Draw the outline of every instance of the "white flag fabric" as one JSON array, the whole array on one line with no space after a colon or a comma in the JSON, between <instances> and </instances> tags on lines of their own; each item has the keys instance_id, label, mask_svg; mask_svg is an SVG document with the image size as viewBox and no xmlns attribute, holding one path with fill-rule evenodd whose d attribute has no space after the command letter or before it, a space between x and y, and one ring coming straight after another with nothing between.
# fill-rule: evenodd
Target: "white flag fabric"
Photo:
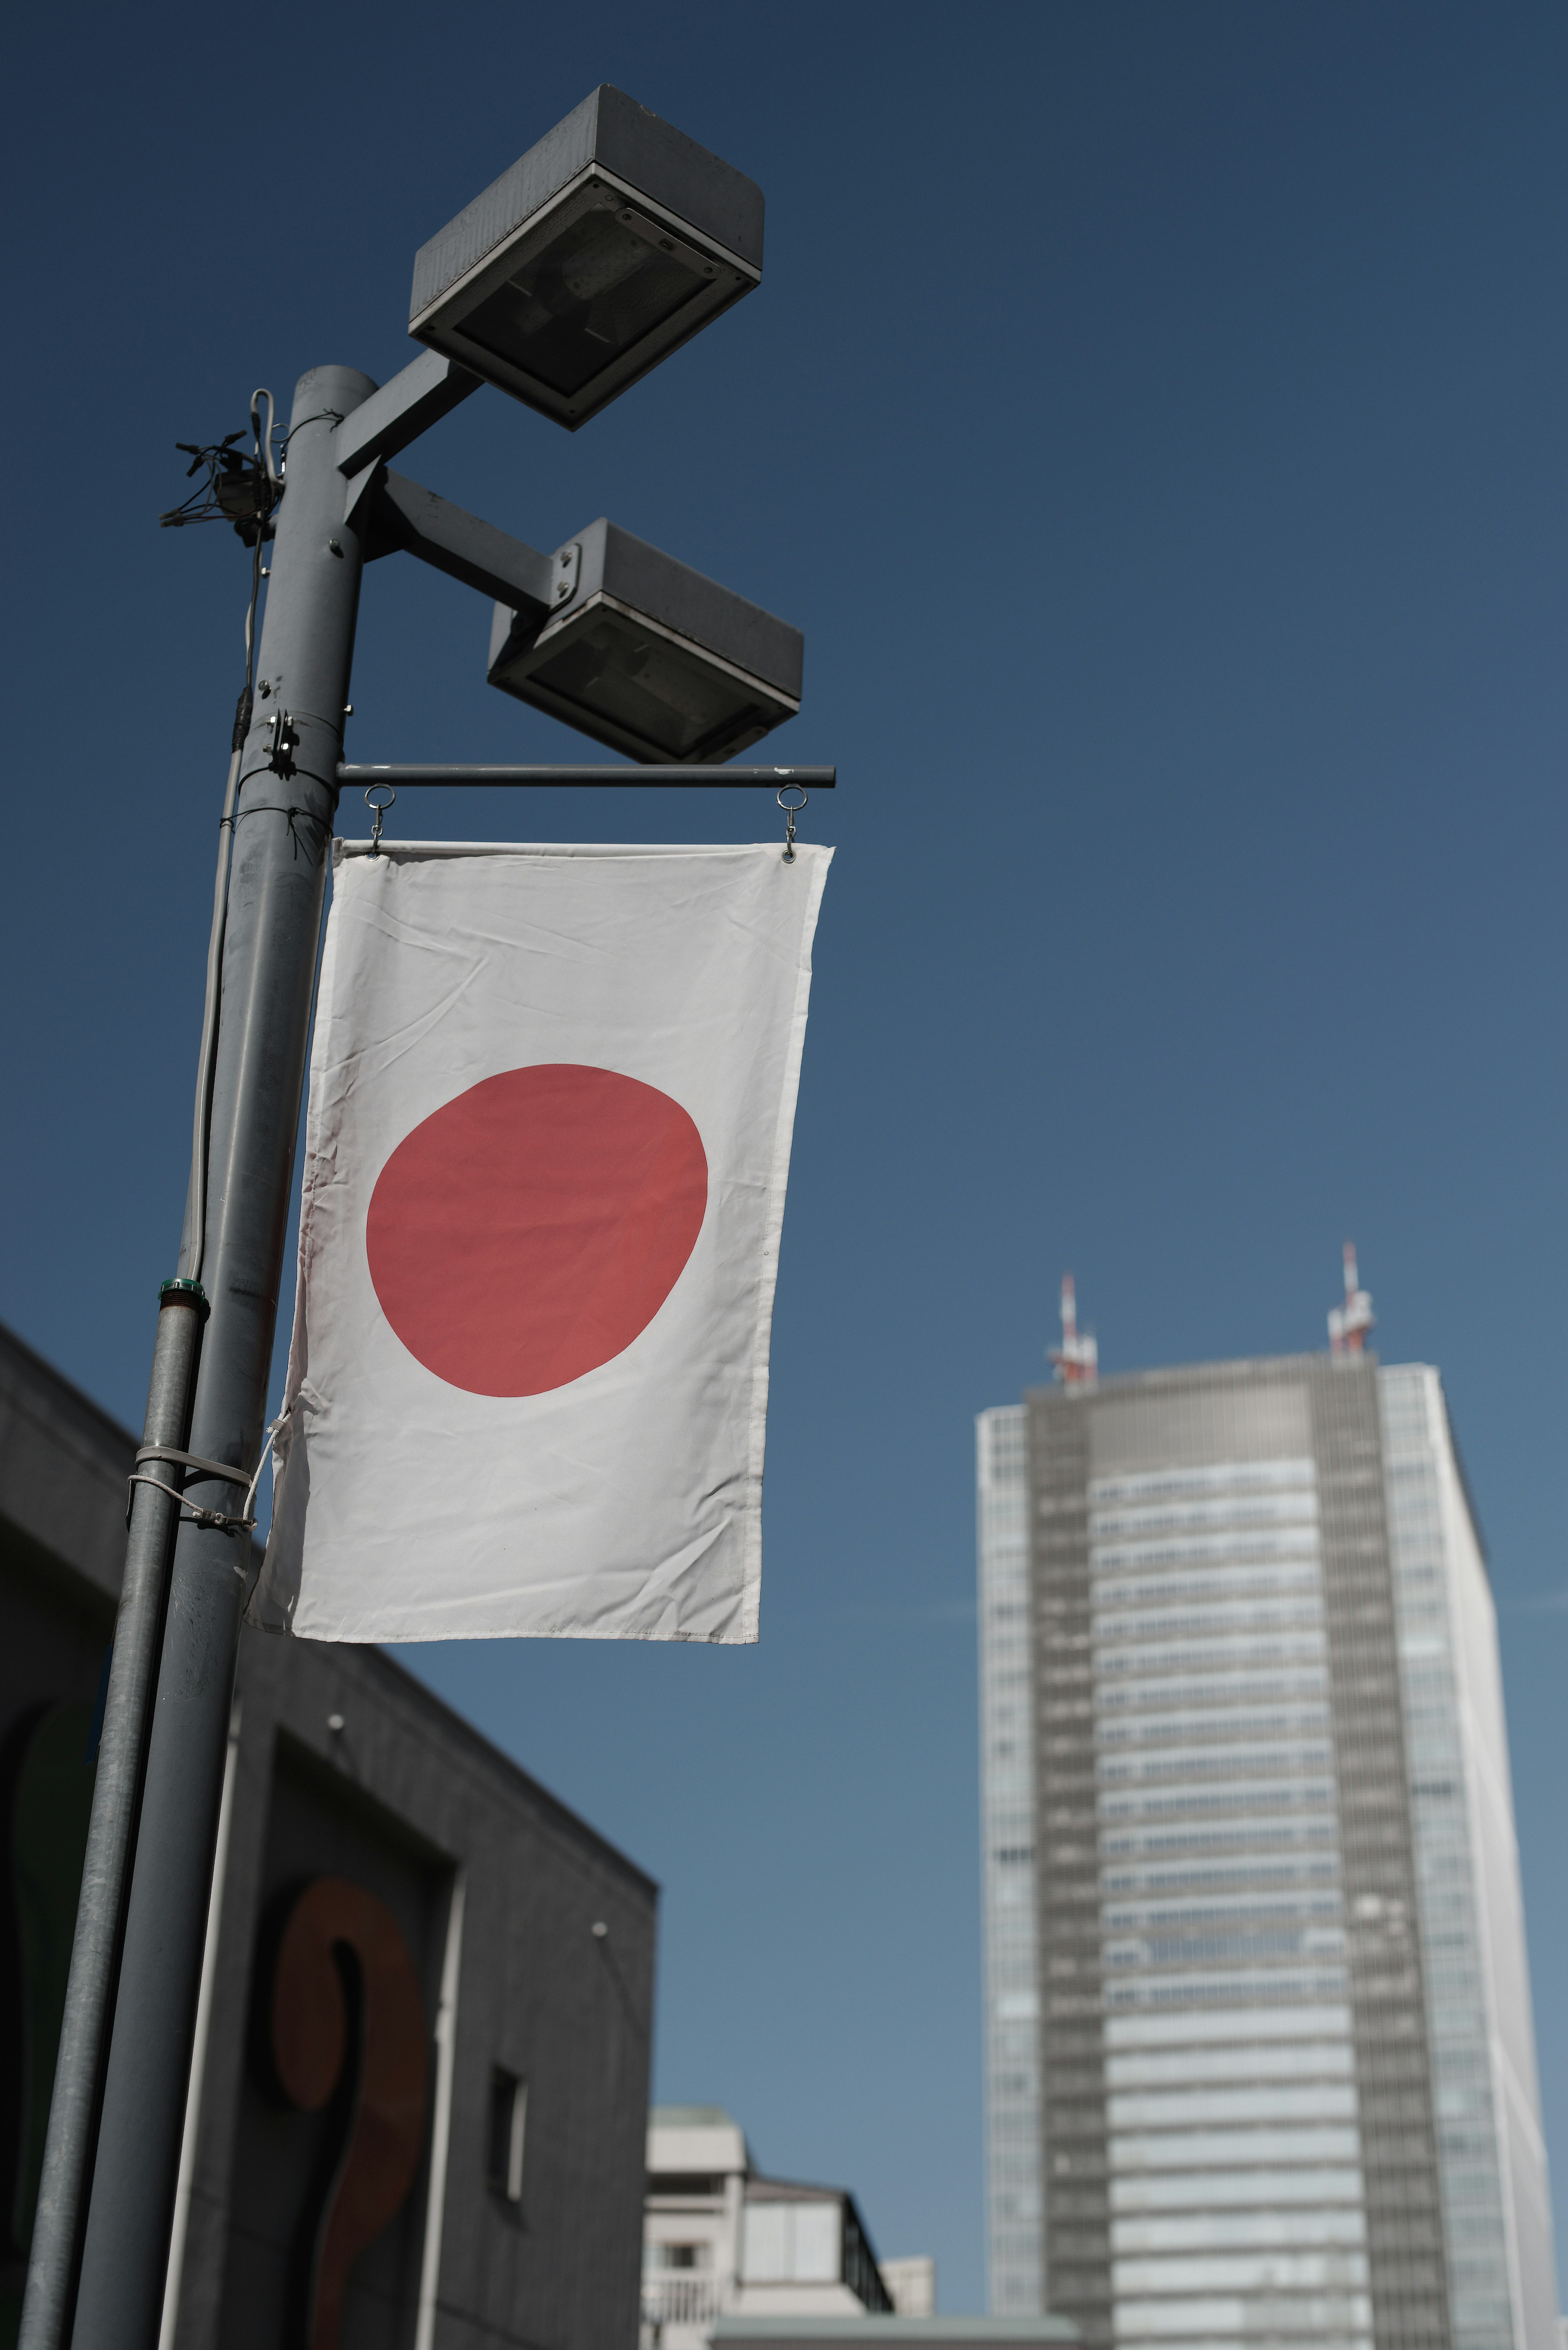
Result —
<instances>
[{"instance_id":1,"label":"white flag fabric","mask_svg":"<svg viewBox=\"0 0 1568 2350\"><path fill-rule=\"evenodd\" d=\"M338 844L311 1063L296 1315L277 1451L273 1523L251 1621L322 1639L383 1641L519 1635L751 1641L757 1637L769 1330L817 910L832 850L808 845L703 847Z\"/></svg>"}]
</instances>

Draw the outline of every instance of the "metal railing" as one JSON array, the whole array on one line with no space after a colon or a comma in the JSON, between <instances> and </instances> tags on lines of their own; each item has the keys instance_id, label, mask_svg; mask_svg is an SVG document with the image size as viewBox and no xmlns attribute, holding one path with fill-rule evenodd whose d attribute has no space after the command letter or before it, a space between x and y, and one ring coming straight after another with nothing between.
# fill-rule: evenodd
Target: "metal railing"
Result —
<instances>
[{"instance_id":1,"label":"metal railing","mask_svg":"<svg viewBox=\"0 0 1568 2350\"><path fill-rule=\"evenodd\" d=\"M642 2286L642 2314L644 2325L702 2325L711 2323L721 2312L726 2280L715 2271L667 2271L645 2274Z\"/></svg>"}]
</instances>

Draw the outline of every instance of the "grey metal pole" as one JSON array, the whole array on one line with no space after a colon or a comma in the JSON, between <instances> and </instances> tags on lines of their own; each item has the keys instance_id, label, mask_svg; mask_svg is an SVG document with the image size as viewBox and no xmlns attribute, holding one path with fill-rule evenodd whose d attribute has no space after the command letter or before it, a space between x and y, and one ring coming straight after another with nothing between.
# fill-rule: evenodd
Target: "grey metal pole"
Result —
<instances>
[{"instance_id":1,"label":"grey metal pole","mask_svg":"<svg viewBox=\"0 0 1568 2350\"><path fill-rule=\"evenodd\" d=\"M213 1305L196 1388L190 1450L249 1471L261 1451L310 1007L360 580L361 548L343 521L344 484L334 460L331 427L377 389L371 379L346 368L309 371L296 388L257 680L255 716L242 770L224 945L221 1019L211 1122L208 1235L203 1270ZM82 2350L154 2350L158 2341L227 1736L247 1547L243 1538L184 1522L177 1538L73 2335ZM192 1479L191 1497L213 1509L234 1509L233 1488Z\"/></svg>"},{"instance_id":2,"label":"grey metal pole","mask_svg":"<svg viewBox=\"0 0 1568 2350\"><path fill-rule=\"evenodd\" d=\"M177 1471L152 1467L159 1483L132 1485L127 1552L99 1749L88 1840L19 2334L20 2350L50 2350L61 2340L68 2314L85 2185L88 2175L105 2029L110 2007L145 1741L145 1727L161 1629L169 1557L179 1503L158 1485L177 1482ZM205 1297L194 1282L170 1282L162 1285L144 1428L144 1444L185 1447Z\"/></svg>"}]
</instances>

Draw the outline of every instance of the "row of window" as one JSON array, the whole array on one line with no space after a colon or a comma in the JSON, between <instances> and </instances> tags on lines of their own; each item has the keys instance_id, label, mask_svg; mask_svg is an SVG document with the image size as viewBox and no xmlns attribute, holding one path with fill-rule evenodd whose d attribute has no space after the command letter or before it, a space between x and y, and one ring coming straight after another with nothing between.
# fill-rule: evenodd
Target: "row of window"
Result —
<instances>
[{"instance_id":1,"label":"row of window","mask_svg":"<svg viewBox=\"0 0 1568 2350\"><path fill-rule=\"evenodd\" d=\"M1326 1664L1309 1661L1266 1666L1252 1662L1225 1659L1201 1666L1188 1664L1178 1658L1168 1657L1160 1675L1099 1679L1095 1690L1095 1702L1104 1736L1108 1727L1107 1717L1129 1711L1241 1702L1327 1697L1330 1684Z\"/></svg>"},{"instance_id":2,"label":"row of window","mask_svg":"<svg viewBox=\"0 0 1568 2350\"><path fill-rule=\"evenodd\" d=\"M1317 1494L1308 1488L1206 1498L1184 1497L1138 1505L1091 1508L1087 1521L1091 1540L1104 1541L1147 1533L1198 1531L1210 1527L1236 1528L1318 1522Z\"/></svg>"},{"instance_id":3,"label":"row of window","mask_svg":"<svg viewBox=\"0 0 1568 2350\"><path fill-rule=\"evenodd\" d=\"M1107 1839L1116 1823L1166 1825L1177 1821L1205 1826L1220 1822L1229 1826L1245 1826L1295 1799L1304 1810L1335 1800L1333 1782L1325 1777L1293 1785L1218 1778L1200 1784L1165 1784L1154 1780L1133 1785L1101 1785L1096 1795L1096 1811Z\"/></svg>"},{"instance_id":4,"label":"row of window","mask_svg":"<svg viewBox=\"0 0 1568 2350\"><path fill-rule=\"evenodd\" d=\"M1198 2012L1190 2016L1123 2017L1107 2021L1104 2033L1107 2050L1166 2047L1183 2043L1196 2045L1273 2041L1348 2041L1353 2028L1349 2005L1334 2003L1270 2006L1235 2005L1225 2014Z\"/></svg>"},{"instance_id":5,"label":"row of window","mask_svg":"<svg viewBox=\"0 0 1568 2350\"><path fill-rule=\"evenodd\" d=\"M1231 1633L1264 1634L1310 1628L1324 1622L1318 1579L1314 1576L1267 1577L1261 1593L1252 1586L1240 1593L1210 1592L1211 1604L1195 1607L1185 1600L1170 1600L1160 1588L1147 1596L1159 1612L1152 1616L1103 1612L1093 1621L1096 1665L1098 1673L1114 1669L1119 1644L1147 1639L1164 1644L1184 1638Z\"/></svg>"},{"instance_id":6,"label":"row of window","mask_svg":"<svg viewBox=\"0 0 1568 2350\"><path fill-rule=\"evenodd\" d=\"M1322 1622L1321 1581L1315 1565L1303 1565L1298 1569L1237 1570L1228 1575L1172 1576L1096 1590L1090 1630L1096 1642L1119 1638L1160 1638L1185 1629L1240 1627L1250 1623Z\"/></svg>"},{"instance_id":7,"label":"row of window","mask_svg":"<svg viewBox=\"0 0 1568 2350\"><path fill-rule=\"evenodd\" d=\"M1307 1846L1337 1841L1337 1825L1332 1813L1303 1810L1293 1814L1271 1806L1265 1815L1217 1824L1202 1823L1103 1830L1099 1842L1103 1858L1125 1856L1231 1850L1243 1846ZM1282 1791L1282 1801L1290 1802L1292 1791Z\"/></svg>"},{"instance_id":8,"label":"row of window","mask_svg":"<svg viewBox=\"0 0 1568 2350\"><path fill-rule=\"evenodd\" d=\"M1112 2264L1113 2290L1119 2295L1205 2293L1342 2292L1367 2286L1368 2277L1366 2252L1334 2248L1317 2251L1241 2252L1199 2251L1188 2256L1118 2258Z\"/></svg>"},{"instance_id":9,"label":"row of window","mask_svg":"<svg viewBox=\"0 0 1568 2350\"><path fill-rule=\"evenodd\" d=\"M1224 1888L1231 1886L1319 1887L1337 1884L1341 1868L1337 1852L1311 1853L1253 1853L1244 1857L1129 1867L1125 1865L1101 1871L1101 1892L1106 1896L1137 1892L1158 1894Z\"/></svg>"},{"instance_id":10,"label":"row of window","mask_svg":"<svg viewBox=\"0 0 1568 2350\"><path fill-rule=\"evenodd\" d=\"M1280 2350L1298 2340L1314 2339L1315 2350L1326 2350L1327 2342L1348 2345L1357 2337L1370 2350L1371 2301L1366 2294L1350 2294L1275 2301L1271 2295L1262 2306L1246 2298L1194 2300L1190 2302L1121 2301L1115 2305L1115 2330L1119 2343L1141 2337L1161 2340L1208 2335L1264 2335Z\"/></svg>"},{"instance_id":11,"label":"row of window","mask_svg":"<svg viewBox=\"0 0 1568 2350\"><path fill-rule=\"evenodd\" d=\"M1158 1567L1179 1567L1189 1570L1199 1565L1265 1564L1290 1559L1315 1562L1320 1552L1315 1526L1266 1530L1262 1528L1188 1535L1168 1535L1151 1540L1090 1544L1089 1569L1095 1582Z\"/></svg>"},{"instance_id":12,"label":"row of window","mask_svg":"<svg viewBox=\"0 0 1568 2350\"><path fill-rule=\"evenodd\" d=\"M1240 2163L1360 2163L1360 2138L1355 2126L1304 2124L1297 2126L1262 2125L1254 2128L1201 2130L1110 2137L1106 2157L1113 2172L1177 2170L1207 2172Z\"/></svg>"},{"instance_id":13,"label":"row of window","mask_svg":"<svg viewBox=\"0 0 1568 2350\"><path fill-rule=\"evenodd\" d=\"M1348 1971L1343 1965L1324 1964L1303 1969L1236 1967L1219 1973L1178 1971L1107 1984L1105 1993L1107 2008L1194 2008L1207 2002L1229 2009L1239 2000L1277 1998L1282 2001L1344 1998L1348 1992Z\"/></svg>"},{"instance_id":14,"label":"row of window","mask_svg":"<svg viewBox=\"0 0 1568 2350\"><path fill-rule=\"evenodd\" d=\"M1199 1711L1197 1692L1190 1702L1174 1710L1144 1711L1121 1719L1096 1721L1096 1740L1100 1748L1147 1741L1150 1744L1168 1739L1236 1739L1282 1734L1299 1736L1316 1731L1326 1738L1332 1728L1332 1713L1327 1702L1304 1702L1255 1711L1242 1705L1211 1713Z\"/></svg>"},{"instance_id":15,"label":"row of window","mask_svg":"<svg viewBox=\"0 0 1568 2350\"><path fill-rule=\"evenodd\" d=\"M1302 1959L1342 1954L1346 1945L1343 1931L1331 1927L1283 1929L1262 1929L1236 1933L1144 1938L1135 1941L1105 1943L1102 1947L1103 1963L1108 1968L1152 1968L1266 1959Z\"/></svg>"},{"instance_id":16,"label":"row of window","mask_svg":"<svg viewBox=\"0 0 1568 2350\"><path fill-rule=\"evenodd\" d=\"M1326 1634L1320 1630L1303 1630L1262 1636L1254 1632L1161 1643L1147 1648L1112 1647L1096 1659L1096 1677L1108 1688L1116 1676L1148 1670L1165 1672L1315 1662L1327 1657Z\"/></svg>"},{"instance_id":17,"label":"row of window","mask_svg":"<svg viewBox=\"0 0 1568 2350\"><path fill-rule=\"evenodd\" d=\"M1121 2218L1111 2222L1111 2247L1114 2253L1156 2253L1189 2250L1215 2251L1243 2247L1360 2246L1366 2242L1366 2219L1360 2208L1333 2207L1329 2209L1217 2212L1186 2216Z\"/></svg>"},{"instance_id":18,"label":"row of window","mask_svg":"<svg viewBox=\"0 0 1568 2350\"><path fill-rule=\"evenodd\" d=\"M1230 2171L1213 2170L1160 2173L1147 2171L1115 2176L1108 2184L1112 2213L1193 2210L1216 2212L1226 2209L1352 2206L1360 2209L1364 2203L1363 2175L1357 2164L1293 2168L1241 2168Z\"/></svg>"},{"instance_id":19,"label":"row of window","mask_svg":"<svg viewBox=\"0 0 1568 2350\"><path fill-rule=\"evenodd\" d=\"M1091 1505L1136 1501L1174 1494L1210 1492L1227 1488L1243 1492L1294 1486L1316 1487L1316 1464L1310 1455L1219 1464L1186 1469L1169 1469L1090 1480L1086 1492Z\"/></svg>"},{"instance_id":20,"label":"row of window","mask_svg":"<svg viewBox=\"0 0 1568 2350\"><path fill-rule=\"evenodd\" d=\"M1152 1750L1147 1753L1096 1757L1096 1775L1105 1783L1138 1777L1206 1776L1221 1773L1242 1781L1265 1781L1274 1777L1324 1771L1332 1765L1332 1747L1325 1738L1304 1742L1285 1742L1254 1748L1220 1744Z\"/></svg>"},{"instance_id":21,"label":"row of window","mask_svg":"<svg viewBox=\"0 0 1568 2350\"><path fill-rule=\"evenodd\" d=\"M1107 2054L1104 2064L1107 2086L1117 2089L1149 2088L1171 2085L1321 2079L1352 2080L1355 2073L1354 2051L1349 2042L1313 2040L1282 2041Z\"/></svg>"},{"instance_id":22,"label":"row of window","mask_svg":"<svg viewBox=\"0 0 1568 2350\"><path fill-rule=\"evenodd\" d=\"M1237 1891L1230 1896L1173 1904L1115 1902L1102 1908L1102 1929L1109 1932L1267 1919L1337 1920L1343 1914L1342 1898L1334 1888L1303 1889L1292 1892Z\"/></svg>"},{"instance_id":23,"label":"row of window","mask_svg":"<svg viewBox=\"0 0 1568 2350\"><path fill-rule=\"evenodd\" d=\"M1254 2086L1147 2090L1113 2094L1106 2098L1106 2118L1109 2128L1144 2130L1246 2123L1355 2122L1358 2115L1355 2084L1346 2082L1302 2085L1273 2083Z\"/></svg>"}]
</instances>

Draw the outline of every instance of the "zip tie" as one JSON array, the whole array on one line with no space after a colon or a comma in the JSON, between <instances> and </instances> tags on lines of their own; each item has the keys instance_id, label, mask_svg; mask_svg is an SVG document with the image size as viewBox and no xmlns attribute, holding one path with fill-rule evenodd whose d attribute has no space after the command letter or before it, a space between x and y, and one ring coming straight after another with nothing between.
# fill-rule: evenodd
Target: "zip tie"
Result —
<instances>
[{"instance_id":1,"label":"zip tie","mask_svg":"<svg viewBox=\"0 0 1568 2350\"><path fill-rule=\"evenodd\" d=\"M215 1461L169 1446L153 1444L140 1447L134 1457L137 1468L149 1460L171 1462L188 1469L200 1471L209 1476L227 1483L243 1486L245 1482L245 1472L233 1464Z\"/></svg>"},{"instance_id":2,"label":"zip tie","mask_svg":"<svg viewBox=\"0 0 1568 2350\"><path fill-rule=\"evenodd\" d=\"M265 1430L265 1442L248 1487L243 1506L247 1512L252 1509L263 1470L274 1450L276 1436L282 1430L290 1415L286 1411L278 1416Z\"/></svg>"},{"instance_id":3,"label":"zip tie","mask_svg":"<svg viewBox=\"0 0 1568 2350\"><path fill-rule=\"evenodd\" d=\"M157 1478L140 1473L142 1462L166 1461L237 1487L245 1482L245 1472L231 1464L211 1461L170 1446L153 1444L139 1448L129 1485L147 1484L179 1503L187 1521L203 1528L226 1533L254 1531L256 1521L252 1510L261 1475L285 1419L281 1415L266 1430L266 1441L245 1491L241 1514L235 1515L197 1505L174 1487ZM127 1525L130 1516L130 1503L128 1500ZM235 1567L244 1575L244 1567Z\"/></svg>"},{"instance_id":4,"label":"zip tie","mask_svg":"<svg viewBox=\"0 0 1568 2350\"><path fill-rule=\"evenodd\" d=\"M168 1495L181 1504L184 1520L202 1527L224 1533L253 1531L256 1522L254 1517L235 1517L195 1504L175 1489L152 1477L132 1474L128 1481L129 1485L147 1485ZM129 1526L130 1508L128 1504L127 1521Z\"/></svg>"}]
</instances>

